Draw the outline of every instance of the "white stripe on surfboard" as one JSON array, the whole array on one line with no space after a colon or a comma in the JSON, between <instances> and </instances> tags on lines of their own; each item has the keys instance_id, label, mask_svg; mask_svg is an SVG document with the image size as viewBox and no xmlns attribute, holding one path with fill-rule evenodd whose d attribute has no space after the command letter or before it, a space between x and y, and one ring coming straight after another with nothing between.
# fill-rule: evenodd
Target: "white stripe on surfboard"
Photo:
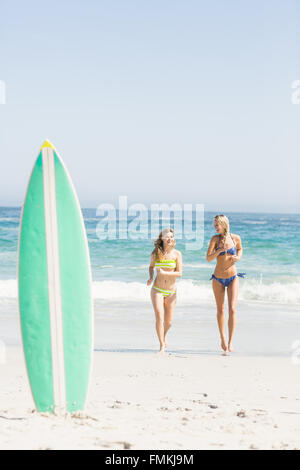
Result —
<instances>
[{"instance_id":1,"label":"white stripe on surfboard","mask_svg":"<svg viewBox=\"0 0 300 470\"><path fill-rule=\"evenodd\" d=\"M53 148L47 147L42 149L44 188L45 214L45 224L47 255L48 279L49 305L52 354L53 386L55 412L62 413L66 411L66 396L65 373L64 358L63 335L63 325L60 280L59 253L56 200L55 170Z\"/></svg>"}]
</instances>

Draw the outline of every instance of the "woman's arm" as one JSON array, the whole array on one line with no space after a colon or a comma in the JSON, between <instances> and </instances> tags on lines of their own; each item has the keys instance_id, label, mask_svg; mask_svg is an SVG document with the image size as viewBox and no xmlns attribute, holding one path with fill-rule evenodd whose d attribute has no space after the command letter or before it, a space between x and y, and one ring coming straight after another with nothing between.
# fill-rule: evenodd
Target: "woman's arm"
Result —
<instances>
[{"instance_id":1,"label":"woman's arm","mask_svg":"<svg viewBox=\"0 0 300 470\"><path fill-rule=\"evenodd\" d=\"M166 271L161 268L157 269L157 271L165 276L172 277L181 277L182 275L182 256L181 252L178 252L178 255L176 261L176 267L175 271Z\"/></svg>"},{"instance_id":2,"label":"woman's arm","mask_svg":"<svg viewBox=\"0 0 300 470\"><path fill-rule=\"evenodd\" d=\"M215 249L217 238L216 236L213 236L211 239L207 252L207 254L206 258L208 262L212 261L214 259L223 251L224 251L224 247L222 246L216 250Z\"/></svg>"},{"instance_id":3,"label":"woman's arm","mask_svg":"<svg viewBox=\"0 0 300 470\"><path fill-rule=\"evenodd\" d=\"M237 251L237 255L235 255L231 257L234 262L239 261L241 259L243 251L241 239L238 235L233 235L233 238L234 236Z\"/></svg>"},{"instance_id":4,"label":"woman's arm","mask_svg":"<svg viewBox=\"0 0 300 470\"><path fill-rule=\"evenodd\" d=\"M149 278L147 282L147 285L150 285L152 283L153 279L154 272L155 268L155 261L154 256L155 255L151 254L151 258L149 268Z\"/></svg>"}]
</instances>

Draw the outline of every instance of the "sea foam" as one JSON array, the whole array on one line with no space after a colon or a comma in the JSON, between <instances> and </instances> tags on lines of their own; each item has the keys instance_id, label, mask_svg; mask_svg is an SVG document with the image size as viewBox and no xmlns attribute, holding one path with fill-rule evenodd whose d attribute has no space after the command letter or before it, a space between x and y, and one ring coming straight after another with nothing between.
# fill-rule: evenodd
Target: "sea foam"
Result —
<instances>
[{"instance_id":1,"label":"sea foam","mask_svg":"<svg viewBox=\"0 0 300 470\"><path fill-rule=\"evenodd\" d=\"M287 283L273 282L265 283L260 280L252 280L242 279L240 281L239 300L249 302L263 302L273 304L281 304L300 305L300 281L289 282ZM150 302L150 291L151 287L139 282L127 282L112 280L105 280L103 281L93 281L92 288L92 292L94 300L103 300L109 302ZM202 302L214 302L214 298L210 281L205 282L189 280L180 280L177 285L177 293L178 303L196 305ZM17 298L17 281L13 279L8 280L0 280L0 300Z\"/></svg>"}]
</instances>

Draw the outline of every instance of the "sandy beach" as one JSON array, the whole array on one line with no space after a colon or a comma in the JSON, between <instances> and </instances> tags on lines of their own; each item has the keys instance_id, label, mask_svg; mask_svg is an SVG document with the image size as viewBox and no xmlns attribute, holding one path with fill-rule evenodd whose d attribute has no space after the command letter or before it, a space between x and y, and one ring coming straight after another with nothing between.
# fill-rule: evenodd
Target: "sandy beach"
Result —
<instances>
[{"instance_id":1,"label":"sandy beach","mask_svg":"<svg viewBox=\"0 0 300 470\"><path fill-rule=\"evenodd\" d=\"M130 450L244 450L300 450L300 268L299 113L300 109L299 34L300 1L283 2L131 1L51 2L51 9L42 2L1 2L0 27L0 159L0 450L122 450L127 457ZM83 410L74 414L40 413L36 410ZM167 344L165 354L157 354L164 340Z\"/></svg>"},{"instance_id":2,"label":"sandy beach","mask_svg":"<svg viewBox=\"0 0 300 470\"><path fill-rule=\"evenodd\" d=\"M300 365L292 362L291 358L251 356L192 355L173 353L160 357L153 352L141 353L96 352L88 403L85 413L76 417L63 417L40 415L35 412L27 380L21 347L8 347L6 353L6 363L0 366L1 378L0 401L0 449L224 449L300 449Z\"/></svg>"},{"instance_id":3,"label":"sandy beach","mask_svg":"<svg viewBox=\"0 0 300 470\"><path fill-rule=\"evenodd\" d=\"M178 306L168 338L170 347L164 356L156 355L157 343L153 314L149 305L134 303L125 305L96 303L94 362L86 411L80 416L64 417L41 415L35 412L27 377L21 344L20 330L15 301L11 301L10 310L0 315L1 341L5 344L6 356L0 359L0 449L175 449L300 449L300 363L296 353L290 347L299 339L300 323L299 308L294 307L241 303L235 344L237 351L225 357L221 356L214 305Z\"/></svg>"}]
</instances>

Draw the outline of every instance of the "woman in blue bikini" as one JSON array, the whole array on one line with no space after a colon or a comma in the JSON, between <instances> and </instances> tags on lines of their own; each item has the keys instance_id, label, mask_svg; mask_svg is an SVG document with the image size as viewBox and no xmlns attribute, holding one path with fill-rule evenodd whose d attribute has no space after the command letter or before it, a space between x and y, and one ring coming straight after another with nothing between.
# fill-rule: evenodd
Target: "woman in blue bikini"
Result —
<instances>
[{"instance_id":1,"label":"woman in blue bikini","mask_svg":"<svg viewBox=\"0 0 300 470\"><path fill-rule=\"evenodd\" d=\"M176 243L174 239L174 231L170 228L166 228L160 233L158 238L155 242L155 247L151 255L149 270L149 278L146 285L151 285L153 281L154 271L156 267L157 274L151 290L151 298L156 318L156 329L160 345L159 353L164 353L167 346L166 337L167 332L171 326L176 300L176 279L182 275L182 256L180 251L174 249Z\"/></svg>"},{"instance_id":2,"label":"woman in blue bikini","mask_svg":"<svg viewBox=\"0 0 300 470\"><path fill-rule=\"evenodd\" d=\"M239 282L238 277L244 277L245 273L237 273L235 263L241 259L242 253L242 244L239 236L230 233L229 219L224 215L217 215L214 219L214 227L218 235L213 236L210 241L209 247L207 253L207 261L209 262L215 259L217 261L214 273L211 278L212 280L212 286L215 297L217 308L217 317L221 340L221 346L225 354L233 351L233 339L236 322L236 310L238 295ZM229 338L227 347L225 335L225 288L227 288L228 304L229 313L228 324Z\"/></svg>"}]
</instances>

